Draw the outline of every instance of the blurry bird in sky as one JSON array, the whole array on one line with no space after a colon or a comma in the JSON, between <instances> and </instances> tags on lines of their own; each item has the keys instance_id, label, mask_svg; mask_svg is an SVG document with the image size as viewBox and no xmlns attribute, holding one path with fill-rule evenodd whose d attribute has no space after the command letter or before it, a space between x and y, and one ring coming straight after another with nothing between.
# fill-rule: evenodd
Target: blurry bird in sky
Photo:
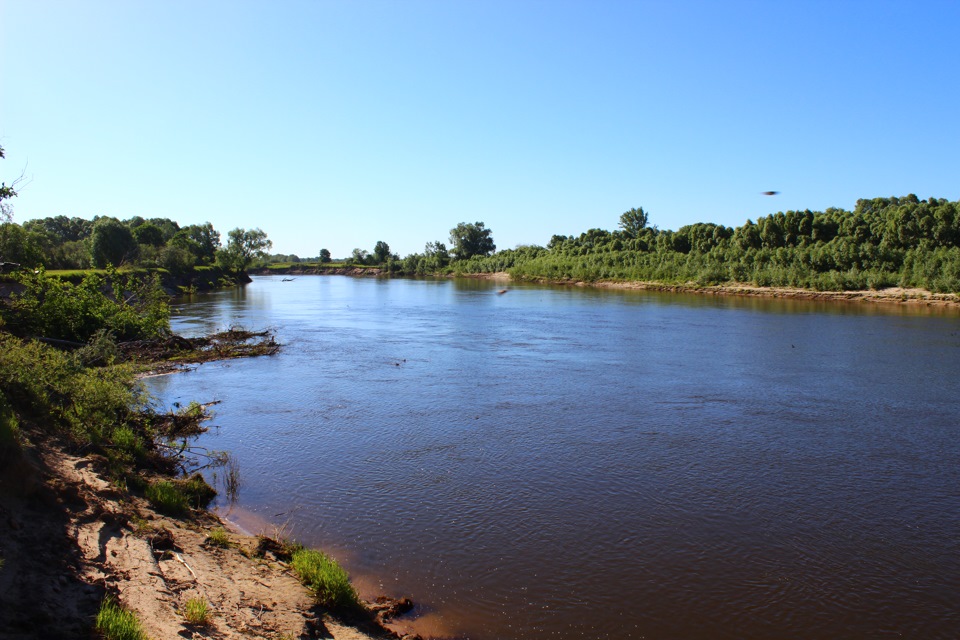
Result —
<instances>
[{"instance_id":1,"label":"blurry bird in sky","mask_svg":"<svg viewBox=\"0 0 960 640\"><path fill-rule=\"evenodd\" d=\"M776 191L766 191L762 192L762 195L769 196L773 196L778 194L780 192Z\"/></svg>"}]
</instances>

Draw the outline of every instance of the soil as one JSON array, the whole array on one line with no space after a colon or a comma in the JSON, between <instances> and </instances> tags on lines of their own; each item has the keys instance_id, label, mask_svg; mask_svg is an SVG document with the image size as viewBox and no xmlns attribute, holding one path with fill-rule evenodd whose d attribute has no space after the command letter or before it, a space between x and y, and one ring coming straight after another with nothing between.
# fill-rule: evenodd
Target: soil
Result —
<instances>
[{"instance_id":1,"label":"soil","mask_svg":"<svg viewBox=\"0 0 960 640\"><path fill-rule=\"evenodd\" d=\"M777 287L763 287L740 284L731 284L703 286L694 283L680 284L668 284L656 282L628 281L599 281L589 282L570 280L533 280L540 282L552 284L602 288L642 290L681 293L692 293L704 295L728 295L746 297L778 298L804 300L898 304L919 306L960 308L960 295L953 293L935 293L924 289L893 287L875 290L845 291L817 291L797 288ZM512 279L508 273L494 273L465 276L499 281Z\"/></svg>"},{"instance_id":2,"label":"soil","mask_svg":"<svg viewBox=\"0 0 960 640\"><path fill-rule=\"evenodd\" d=\"M310 592L298 582L288 565L269 552L257 555L263 539L228 530L229 547L223 549L207 541L209 531L227 525L209 512L196 512L184 520L168 518L154 511L144 500L127 494L106 481L99 470L105 461L97 456L80 457L50 442L26 450L22 459L8 465L0 474L0 640L95 637L93 630L99 605L108 593L137 614L151 639L216 638L328 638L348 640L401 637L381 623L407 608L407 602L387 600L371 604L367 612L348 619L337 618L317 605ZM204 598L212 613L207 625L188 625L180 611L191 598Z\"/></svg>"}]
</instances>

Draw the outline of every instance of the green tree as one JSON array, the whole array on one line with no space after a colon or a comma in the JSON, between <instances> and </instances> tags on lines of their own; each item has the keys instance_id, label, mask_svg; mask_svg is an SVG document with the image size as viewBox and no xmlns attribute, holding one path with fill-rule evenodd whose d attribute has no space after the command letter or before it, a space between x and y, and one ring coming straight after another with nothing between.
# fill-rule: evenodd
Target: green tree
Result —
<instances>
[{"instance_id":1,"label":"green tree","mask_svg":"<svg viewBox=\"0 0 960 640\"><path fill-rule=\"evenodd\" d=\"M138 244L159 247L165 244L163 232L159 227L149 222L145 222L132 230L133 235Z\"/></svg>"},{"instance_id":2,"label":"green tree","mask_svg":"<svg viewBox=\"0 0 960 640\"><path fill-rule=\"evenodd\" d=\"M424 254L427 262L427 266L430 270L435 271L445 268L449 264L450 260L449 253L445 244L436 240L435 242L428 242L425 246L425 250Z\"/></svg>"},{"instance_id":3,"label":"green tree","mask_svg":"<svg viewBox=\"0 0 960 640\"><path fill-rule=\"evenodd\" d=\"M450 242L456 260L464 260L476 256L485 256L494 252L496 248L492 238L492 231L485 228L484 222L468 223L462 222L450 231Z\"/></svg>"},{"instance_id":4,"label":"green tree","mask_svg":"<svg viewBox=\"0 0 960 640\"><path fill-rule=\"evenodd\" d=\"M639 236L643 229L647 227L649 221L648 214L641 208L633 208L625 212L620 216L619 223L619 227L623 230L625 234L631 238L635 238Z\"/></svg>"},{"instance_id":5,"label":"green tree","mask_svg":"<svg viewBox=\"0 0 960 640\"><path fill-rule=\"evenodd\" d=\"M190 251L197 261L207 264L214 262L216 258L216 254L221 245L219 232L215 230L211 223L207 222L201 225L191 225L181 229L169 240L169 244Z\"/></svg>"},{"instance_id":6,"label":"green tree","mask_svg":"<svg viewBox=\"0 0 960 640\"><path fill-rule=\"evenodd\" d=\"M0 224L0 262L8 262L17 263L27 267L35 267L41 265L43 261L43 253L38 239L39 234L29 232L16 223L9 222Z\"/></svg>"},{"instance_id":7,"label":"green tree","mask_svg":"<svg viewBox=\"0 0 960 640\"><path fill-rule=\"evenodd\" d=\"M228 242L226 247L217 252L217 261L221 266L238 274L242 273L256 260L266 257L266 251L272 247L272 241L267 238L267 234L259 228L248 230L237 228L228 232Z\"/></svg>"},{"instance_id":8,"label":"green tree","mask_svg":"<svg viewBox=\"0 0 960 640\"><path fill-rule=\"evenodd\" d=\"M351 260L355 264L363 265L368 263L368 257L369 255L367 251L359 248L355 248L352 252Z\"/></svg>"},{"instance_id":9,"label":"green tree","mask_svg":"<svg viewBox=\"0 0 960 640\"><path fill-rule=\"evenodd\" d=\"M319 253L319 263L331 263L331 254L329 250L322 248Z\"/></svg>"},{"instance_id":10,"label":"green tree","mask_svg":"<svg viewBox=\"0 0 960 640\"><path fill-rule=\"evenodd\" d=\"M91 257L94 266L98 268L104 268L110 265L116 267L136 257L138 245L130 229L118 220L114 218L103 217L97 220L92 233Z\"/></svg>"},{"instance_id":11,"label":"green tree","mask_svg":"<svg viewBox=\"0 0 960 640\"><path fill-rule=\"evenodd\" d=\"M24 228L29 231L42 232L50 236L58 246L68 242L76 242L87 238L92 234L93 221L75 217L69 218L60 214L59 216L30 220L23 223Z\"/></svg>"},{"instance_id":12,"label":"green tree","mask_svg":"<svg viewBox=\"0 0 960 640\"><path fill-rule=\"evenodd\" d=\"M375 246L374 251L374 258L377 264L384 264L390 257L390 247L386 242L378 241Z\"/></svg>"}]
</instances>

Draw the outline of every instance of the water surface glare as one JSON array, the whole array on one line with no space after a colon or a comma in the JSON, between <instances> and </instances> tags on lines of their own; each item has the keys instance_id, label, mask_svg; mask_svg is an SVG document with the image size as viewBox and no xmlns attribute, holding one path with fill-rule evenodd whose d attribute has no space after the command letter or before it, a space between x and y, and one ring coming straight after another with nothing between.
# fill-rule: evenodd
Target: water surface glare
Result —
<instances>
[{"instance_id":1,"label":"water surface glare","mask_svg":"<svg viewBox=\"0 0 960 640\"><path fill-rule=\"evenodd\" d=\"M865 638L870 637L955 638L960 625L960 314L882 307L511 285L471 281L386 280L317 275L283 283L280 277L260 277L244 289L191 298L175 312L174 329L189 335L236 325L274 328L285 349L275 357L203 365L189 373L150 379L151 390L164 403L222 400L205 445L234 452L244 480L240 506L269 522L285 524L300 541L328 549L347 566L367 594L407 595L420 604L418 633L492 640L539 638Z\"/></svg>"}]
</instances>

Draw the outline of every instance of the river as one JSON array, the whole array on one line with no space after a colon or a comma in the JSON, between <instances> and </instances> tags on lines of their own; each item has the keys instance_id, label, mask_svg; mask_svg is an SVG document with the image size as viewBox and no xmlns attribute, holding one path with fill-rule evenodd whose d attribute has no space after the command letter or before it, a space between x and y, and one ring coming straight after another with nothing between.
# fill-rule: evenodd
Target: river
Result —
<instances>
[{"instance_id":1,"label":"river","mask_svg":"<svg viewBox=\"0 0 960 640\"><path fill-rule=\"evenodd\" d=\"M159 404L220 401L204 445L233 452L244 480L236 517L280 528L303 543L327 549L347 567L364 595L405 595L419 603L412 629L422 634L483 640L542 638L954 638L960 622L960 313L891 306L738 298L509 284L472 280L433 280L264 276L244 288L194 297L177 305L174 330L192 336L236 325L274 329L284 349L274 357L205 364L188 373L149 379Z\"/></svg>"}]
</instances>

